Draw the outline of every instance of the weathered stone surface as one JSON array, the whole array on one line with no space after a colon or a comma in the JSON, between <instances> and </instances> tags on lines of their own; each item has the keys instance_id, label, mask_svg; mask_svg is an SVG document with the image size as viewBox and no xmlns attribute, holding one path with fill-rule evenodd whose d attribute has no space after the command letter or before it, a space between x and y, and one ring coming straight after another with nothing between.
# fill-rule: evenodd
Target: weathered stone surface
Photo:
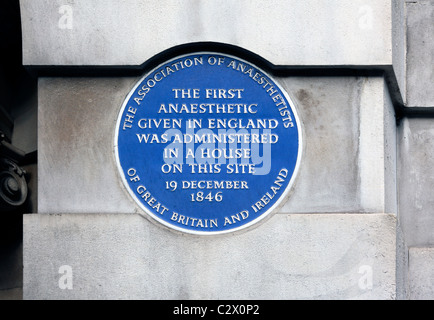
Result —
<instances>
[{"instance_id":1,"label":"weathered stone surface","mask_svg":"<svg viewBox=\"0 0 434 320\"><path fill-rule=\"evenodd\" d=\"M392 18L393 58L393 67L398 83L403 102L406 107L417 108L434 107L434 94L432 89L432 85L434 81L434 72L432 67L434 64L434 41L432 35L434 32L434 0L428 0L415 1L411 0L394 0L392 3Z\"/></svg>"},{"instance_id":2,"label":"weathered stone surface","mask_svg":"<svg viewBox=\"0 0 434 320\"><path fill-rule=\"evenodd\" d=\"M406 101L406 70L407 66L406 61L407 48L406 25L406 14L405 10L406 6L406 1L402 0L391 0L392 6L392 29L393 51L392 49L393 57L393 67L400 91L402 97L402 101Z\"/></svg>"},{"instance_id":3,"label":"weathered stone surface","mask_svg":"<svg viewBox=\"0 0 434 320\"><path fill-rule=\"evenodd\" d=\"M434 39L432 36L434 33L434 0L423 1L406 1L407 31L407 60L406 104L410 107L434 107L434 92L433 88L434 80Z\"/></svg>"},{"instance_id":4,"label":"weathered stone surface","mask_svg":"<svg viewBox=\"0 0 434 320\"><path fill-rule=\"evenodd\" d=\"M114 159L113 142L117 115L124 99L136 79L127 78L121 79L84 78L58 79L45 78L39 80L38 151L38 163L39 167L38 178L39 185L38 194L38 209L40 213L69 212L98 212L103 213L134 212L135 209L123 188Z\"/></svg>"},{"instance_id":5,"label":"weathered stone surface","mask_svg":"<svg viewBox=\"0 0 434 320\"><path fill-rule=\"evenodd\" d=\"M434 199L430 190L432 190L434 185L434 177L432 173L432 168L434 165L434 128L432 124L432 119L424 118L411 118L403 120L399 129L399 136L398 140L399 144L398 172L399 198L399 213L406 243L409 247L420 246L429 246L434 245Z\"/></svg>"},{"instance_id":6,"label":"weathered stone surface","mask_svg":"<svg viewBox=\"0 0 434 320\"><path fill-rule=\"evenodd\" d=\"M396 227L396 216L385 214L360 215L356 214L275 215L259 228L229 237L202 237L181 235L157 226L138 215L130 214L107 215L66 214L62 215L26 215L24 222L24 299L295 299L395 299ZM64 284L58 269L64 265L72 267L72 289L59 289L59 281Z\"/></svg>"},{"instance_id":7,"label":"weathered stone surface","mask_svg":"<svg viewBox=\"0 0 434 320\"><path fill-rule=\"evenodd\" d=\"M433 267L434 263L434 248L410 248L409 253L409 279L410 293L409 298L413 300L434 300L434 271Z\"/></svg>"},{"instance_id":8,"label":"weathered stone surface","mask_svg":"<svg viewBox=\"0 0 434 320\"><path fill-rule=\"evenodd\" d=\"M160 52L178 45L195 42L218 42L238 46L256 53L276 65L392 65L392 49L391 2L387 0L320 0L295 0L243 1L149 0L135 0L126 2L113 0L77 0L71 3L66 1L20 0L23 35L23 59L25 65L139 65Z\"/></svg>"},{"instance_id":9,"label":"weathered stone surface","mask_svg":"<svg viewBox=\"0 0 434 320\"><path fill-rule=\"evenodd\" d=\"M282 78L283 87L294 96L297 103L301 120L304 126L305 142L305 151L299 176L293 194L281 211L286 213L297 212L396 212L395 160L396 154L394 111L382 78L290 78L286 79Z\"/></svg>"}]
</instances>

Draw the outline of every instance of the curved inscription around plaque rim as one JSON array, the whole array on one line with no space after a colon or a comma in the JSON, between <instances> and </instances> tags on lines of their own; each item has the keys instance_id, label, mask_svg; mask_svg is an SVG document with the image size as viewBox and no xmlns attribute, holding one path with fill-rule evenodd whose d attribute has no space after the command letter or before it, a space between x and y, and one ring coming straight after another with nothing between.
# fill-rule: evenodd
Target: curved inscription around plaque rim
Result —
<instances>
[{"instance_id":1,"label":"curved inscription around plaque rim","mask_svg":"<svg viewBox=\"0 0 434 320\"><path fill-rule=\"evenodd\" d=\"M298 172L303 149L301 124L294 104L284 89L263 70L240 58L222 53L198 52L175 57L154 68L139 80L124 101L117 119L114 146L116 162L124 185L135 202L139 205L146 215L174 230L193 234L210 235L235 232L255 225L273 212L288 196Z\"/></svg>"}]
</instances>

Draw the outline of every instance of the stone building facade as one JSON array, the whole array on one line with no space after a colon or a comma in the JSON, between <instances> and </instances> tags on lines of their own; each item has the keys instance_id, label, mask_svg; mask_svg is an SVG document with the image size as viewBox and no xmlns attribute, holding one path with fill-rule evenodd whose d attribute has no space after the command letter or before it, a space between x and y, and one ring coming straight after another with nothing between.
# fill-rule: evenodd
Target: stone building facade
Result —
<instances>
[{"instance_id":1,"label":"stone building facade","mask_svg":"<svg viewBox=\"0 0 434 320\"><path fill-rule=\"evenodd\" d=\"M23 216L22 260L13 257L7 267L23 264L22 293L24 299L411 299L434 299L434 208L431 193L434 177L430 169L433 162L434 116L434 1L374 0L241 1L145 0L118 1L20 0L19 5L22 45L21 50L26 76L20 79L22 100L16 108L4 108L9 115L10 143L23 150L28 160L37 149L37 160L22 163L33 176L28 186L32 199ZM212 236L193 235L173 230L149 218L126 190L118 170L113 142L117 118L126 97L142 76L157 66L178 55L211 52L234 56L259 66L290 96L296 106L303 132L304 149L296 182L289 197L262 222L241 232ZM6 296L14 285L0 283ZM22 285L17 275L16 288Z\"/></svg>"}]
</instances>

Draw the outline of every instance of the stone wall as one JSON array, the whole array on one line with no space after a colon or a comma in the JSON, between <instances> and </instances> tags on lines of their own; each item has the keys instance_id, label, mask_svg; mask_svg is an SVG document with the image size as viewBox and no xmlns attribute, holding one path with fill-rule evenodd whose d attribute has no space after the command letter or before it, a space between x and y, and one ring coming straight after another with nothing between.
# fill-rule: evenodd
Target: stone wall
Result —
<instances>
[{"instance_id":1,"label":"stone wall","mask_svg":"<svg viewBox=\"0 0 434 320\"><path fill-rule=\"evenodd\" d=\"M21 0L24 64L38 76L38 211L24 217L24 299L396 299L434 298L432 287L424 279L431 276L433 235L430 191L432 184L429 164L432 159L432 68L434 43L428 34L433 27L433 1L313 1L171 1L132 0L128 5L118 1L58 1ZM250 230L229 235L204 238L175 232L145 217L123 186L116 166L113 145L117 115L126 96L144 72L156 64L181 52L190 52L196 49L227 52L262 65L294 100L303 126L305 149L293 195L268 219ZM64 269L72 275L71 287L62 286Z\"/></svg>"}]
</instances>

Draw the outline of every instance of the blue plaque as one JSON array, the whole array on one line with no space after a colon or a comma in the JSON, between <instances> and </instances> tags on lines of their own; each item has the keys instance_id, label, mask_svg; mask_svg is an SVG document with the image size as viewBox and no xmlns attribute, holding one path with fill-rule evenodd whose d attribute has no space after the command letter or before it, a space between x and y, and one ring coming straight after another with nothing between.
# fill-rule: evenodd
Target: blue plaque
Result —
<instances>
[{"instance_id":1,"label":"blue plaque","mask_svg":"<svg viewBox=\"0 0 434 320\"><path fill-rule=\"evenodd\" d=\"M147 215L169 227L183 232L206 235L234 232L251 226L264 219L288 196L299 168L302 150L302 137L299 119L293 103L284 90L264 71L248 62L233 56L219 53L201 52L176 57L155 68L143 77L131 91L122 105L117 122L114 145L116 160L124 185L132 197Z\"/></svg>"}]
</instances>

